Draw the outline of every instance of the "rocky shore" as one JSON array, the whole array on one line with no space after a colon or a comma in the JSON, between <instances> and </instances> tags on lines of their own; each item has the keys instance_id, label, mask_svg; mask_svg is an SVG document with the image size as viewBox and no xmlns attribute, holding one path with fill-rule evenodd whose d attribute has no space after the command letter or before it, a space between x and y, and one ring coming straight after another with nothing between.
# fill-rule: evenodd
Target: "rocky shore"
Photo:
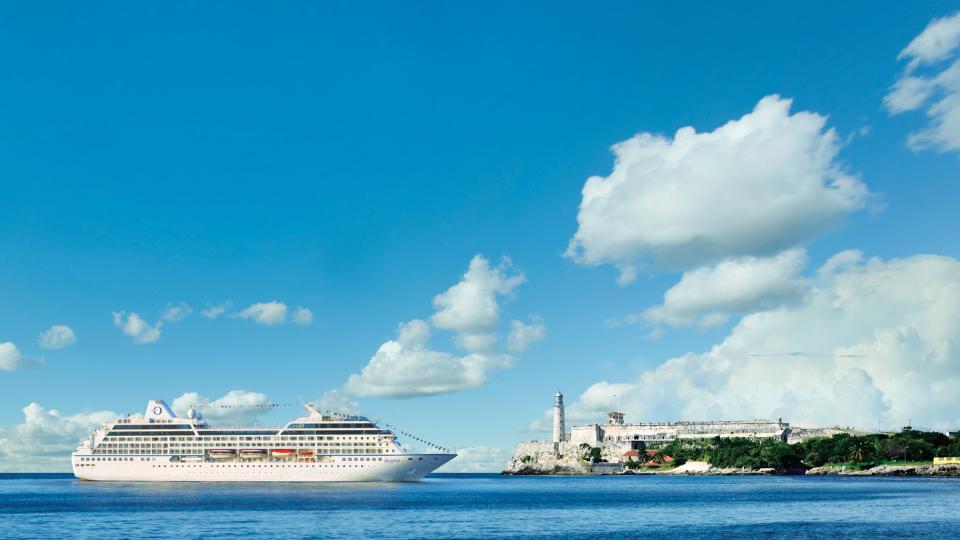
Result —
<instances>
[{"instance_id":1,"label":"rocky shore","mask_svg":"<svg viewBox=\"0 0 960 540\"><path fill-rule=\"evenodd\" d=\"M827 466L781 473L771 468L752 469L732 468L719 468L705 462L690 461L678 467L659 469L628 469L617 463L603 463L593 465L582 460L557 458L550 454L538 456L542 459L528 459L525 463L513 459L501 473L507 475L565 475L569 476L590 475L680 475L703 476L775 475L779 474L796 475L846 476L897 476L920 477L960 477L960 465L882 465L863 470L851 468Z\"/></svg>"},{"instance_id":2,"label":"rocky shore","mask_svg":"<svg viewBox=\"0 0 960 540\"><path fill-rule=\"evenodd\" d=\"M948 477L960 477L960 465L950 465L881 465L868 469L860 470L828 466L809 469L805 474L810 475L866 476L925 476Z\"/></svg>"}]
</instances>

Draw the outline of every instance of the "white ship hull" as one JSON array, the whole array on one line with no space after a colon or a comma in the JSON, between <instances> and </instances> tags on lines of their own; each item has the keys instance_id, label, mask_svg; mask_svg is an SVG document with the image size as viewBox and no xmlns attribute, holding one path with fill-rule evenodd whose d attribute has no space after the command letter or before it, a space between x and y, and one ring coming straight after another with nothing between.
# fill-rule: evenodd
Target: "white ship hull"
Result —
<instances>
[{"instance_id":1,"label":"white ship hull","mask_svg":"<svg viewBox=\"0 0 960 540\"><path fill-rule=\"evenodd\" d=\"M82 480L128 482L348 482L388 482L419 481L426 475L454 458L456 454L408 454L388 456L379 456L383 461L352 461L342 457L334 457L332 462L285 463L281 462L199 462L195 463L170 461L170 456L154 456L143 461L141 456L129 456L133 461L122 460L81 461L81 455L75 453L72 457L73 471L76 477Z\"/></svg>"},{"instance_id":2,"label":"white ship hull","mask_svg":"<svg viewBox=\"0 0 960 540\"><path fill-rule=\"evenodd\" d=\"M452 453L409 453L400 445L394 432L379 427L365 417L322 413L310 404L304 404L309 414L279 427L236 426L218 427L208 425L194 409L189 410L186 418L179 418L163 400L150 400L142 418L133 416L102 424L78 448L71 458L74 475L81 480L128 482L416 482L457 456ZM427 445L446 452L442 447Z\"/></svg>"}]
</instances>

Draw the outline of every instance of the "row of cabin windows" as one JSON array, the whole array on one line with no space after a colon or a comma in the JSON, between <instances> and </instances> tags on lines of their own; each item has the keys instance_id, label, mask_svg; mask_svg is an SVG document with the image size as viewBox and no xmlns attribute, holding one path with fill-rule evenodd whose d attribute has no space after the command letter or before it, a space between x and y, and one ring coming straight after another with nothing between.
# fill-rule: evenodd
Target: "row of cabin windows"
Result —
<instances>
[{"instance_id":1,"label":"row of cabin windows","mask_svg":"<svg viewBox=\"0 0 960 540\"><path fill-rule=\"evenodd\" d=\"M138 458L130 457L81 457L80 460L84 462L93 461L134 461ZM348 457L346 458L342 458L342 461L383 461L383 457ZM219 464L213 466L222 467L236 467L236 465L226 464ZM148 458L140 457L138 461L150 461L154 458ZM407 461L412 461L415 459L411 457ZM422 461L424 457L419 457L418 460Z\"/></svg>"},{"instance_id":2,"label":"row of cabin windows","mask_svg":"<svg viewBox=\"0 0 960 540\"><path fill-rule=\"evenodd\" d=\"M158 424L137 424L135 425L127 424L115 425L113 429L124 430L184 430L182 429L192 430L194 426L188 425Z\"/></svg>"},{"instance_id":3,"label":"row of cabin windows","mask_svg":"<svg viewBox=\"0 0 960 540\"><path fill-rule=\"evenodd\" d=\"M360 423L317 423L295 424L290 424L287 428L294 429L306 429L329 428L364 428L373 427L373 424L369 422L364 422Z\"/></svg>"},{"instance_id":4,"label":"row of cabin windows","mask_svg":"<svg viewBox=\"0 0 960 540\"><path fill-rule=\"evenodd\" d=\"M136 437L131 434L124 434L108 433L106 437L110 440L163 441L258 441L270 442L271 441L333 441L347 440L351 441L362 440L384 440L377 437L369 436L341 437L325 436L301 436L259 437L252 437L248 436L242 437L224 437L168 436Z\"/></svg>"},{"instance_id":5,"label":"row of cabin windows","mask_svg":"<svg viewBox=\"0 0 960 540\"><path fill-rule=\"evenodd\" d=\"M80 460L85 462L88 461L134 461L137 459L133 457L81 457ZM375 457L347 457L341 459L344 461L383 461L383 458ZM140 458L140 461L151 460L151 458ZM412 460L412 457L407 459ZM423 460L421 456L420 460Z\"/></svg>"},{"instance_id":6,"label":"row of cabin windows","mask_svg":"<svg viewBox=\"0 0 960 540\"><path fill-rule=\"evenodd\" d=\"M137 461L135 460L144 461L151 461L157 458L145 457L141 457L137 458L131 457L81 457L80 460L83 461Z\"/></svg>"},{"instance_id":7,"label":"row of cabin windows","mask_svg":"<svg viewBox=\"0 0 960 540\"><path fill-rule=\"evenodd\" d=\"M284 429L309 429L313 430L318 429L324 430L339 429L367 429L377 427L371 423L324 423L322 424L291 424ZM191 430L196 429L195 426L188 424L115 424L112 429L125 430ZM259 434L276 434L279 430L275 429L271 430L242 430L248 432ZM230 430L234 432L238 432L238 430Z\"/></svg>"},{"instance_id":8,"label":"row of cabin windows","mask_svg":"<svg viewBox=\"0 0 960 540\"><path fill-rule=\"evenodd\" d=\"M97 446L97 449L137 449L141 448L145 449L152 448L187 448L201 450L210 447L206 446L188 443L165 443L161 444L137 443L106 443ZM349 445L342 445L344 446L334 448L326 446L311 446L308 448L318 448L324 451L329 451L347 453L353 453L352 451L359 453L372 453L376 448L372 447L361 447Z\"/></svg>"},{"instance_id":9,"label":"row of cabin windows","mask_svg":"<svg viewBox=\"0 0 960 540\"><path fill-rule=\"evenodd\" d=\"M201 436L263 436L274 437L278 435L285 436L301 436L305 435L314 436L343 435L377 435L390 434L386 431L378 430L288 430L281 433L274 431L211 431L199 430L195 432L191 430L162 431L112 430L107 435L120 436L176 436L183 435L187 432Z\"/></svg>"},{"instance_id":10,"label":"row of cabin windows","mask_svg":"<svg viewBox=\"0 0 960 540\"><path fill-rule=\"evenodd\" d=\"M158 454L167 455L173 453L192 455L200 455L204 451L201 449L177 449L173 448L135 449L98 449L92 452L98 455L123 454L150 455ZM335 450L320 450L321 454L335 455L381 454L394 453L398 452L393 449L388 449L379 451L364 449L337 449Z\"/></svg>"},{"instance_id":11,"label":"row of cabin windows","mask_svg":"<svg viewBox=\"0 0 960 540\"><path fill-rule=\"evenodd\" d=\"M195 448L96 448L93 453L102 454L146 454L169 453L185 453L196 454L204 452L207 449ZM396 453L396 449L371 449L346 448L342 449L315 449L316 453L327 454L355 455L358 454L375 454Z\"/></svg>"}]
</instances>

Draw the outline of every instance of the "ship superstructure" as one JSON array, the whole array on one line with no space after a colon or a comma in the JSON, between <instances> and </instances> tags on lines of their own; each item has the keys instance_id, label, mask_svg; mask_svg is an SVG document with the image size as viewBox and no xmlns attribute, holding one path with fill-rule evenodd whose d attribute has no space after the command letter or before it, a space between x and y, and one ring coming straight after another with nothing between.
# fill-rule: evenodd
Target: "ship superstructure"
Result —
<instances>
[{"instance_id":1,"label":"ship superstructure","mask_svg":"<svg viewBox=\"0 0 960 540\"><path fill-rule=\"evenodd\" d=\"M101 425L71 456L75 477L87 480L120 481L416 481L457 456L452 453L406 453L392 430L382 429L365 417L323 414L311 405L305 404L308 414L281 427L214 427L205 422L198 411L191 409L185 418L179 418L163 400L151 400L142 418L125 418Z\"/></svg>"}]
</instances>

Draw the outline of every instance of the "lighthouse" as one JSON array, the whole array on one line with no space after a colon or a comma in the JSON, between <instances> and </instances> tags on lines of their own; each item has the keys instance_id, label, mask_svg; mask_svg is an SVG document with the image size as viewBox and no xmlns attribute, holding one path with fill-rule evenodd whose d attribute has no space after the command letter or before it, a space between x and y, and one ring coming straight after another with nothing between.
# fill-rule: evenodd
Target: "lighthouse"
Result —
<instances>
[{"instance_id":1,"label":"lighthouse","mask_svg":"<svg viewBox=\"0 0 960 540\"><path fill-rule=\"evenodd\" d=\"M564 412L563 397L562 393L558 391L555 397L555 402L553 412L553 442L558 443L563 442L565 429L564 420Z\"/></svg>"}]
</instances>

